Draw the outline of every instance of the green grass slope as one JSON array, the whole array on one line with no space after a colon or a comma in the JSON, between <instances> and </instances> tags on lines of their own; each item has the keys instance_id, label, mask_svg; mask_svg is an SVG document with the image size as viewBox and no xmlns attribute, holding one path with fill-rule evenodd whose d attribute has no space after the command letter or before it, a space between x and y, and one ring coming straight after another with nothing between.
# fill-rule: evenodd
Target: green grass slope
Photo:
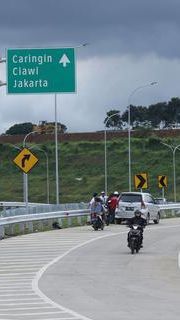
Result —
<instances>
[{"instance_id":1,"label":"green grass slope","mask_svg":"<svg viewBox=\"0 0 180 320\"><path fill-rule=\"evenodd\" d=\"M93 192L99 192L104 190L104 141L92 142L83 141L79 142L65 142L59 144L59 178L60 200L61 203L89 201ZM168 178L168 186L165 190L165 196L170 200L174 200L173 185L173 162L172 151L161 144L161 140L175 146L180 144L180 138L163 140L155 136L147 138L131 138L132 174L132 190L135 190L134 185L134 175L142 173L148 173L148 189L154 196L159 197L162 195L162 190L158 186L157 175L166 175ZM23 172L12 162L19 151L9 144L0 144L0 201L23 201ZM128 191L128 142L127 138L107 140L107 161L108 183L108 193L118 190L119 192ZM46 159L43 152L33 149L32 152L39 158L39 163L28 174L29 202L47 202L47 190ZM44 143L37 146L45 150L48 155L49 164L50 203L56 203L55 158L55 147L53 143ZM180 202L180 151L176 149L176 170L177 198Z\"/></svg>"}]
</instances>

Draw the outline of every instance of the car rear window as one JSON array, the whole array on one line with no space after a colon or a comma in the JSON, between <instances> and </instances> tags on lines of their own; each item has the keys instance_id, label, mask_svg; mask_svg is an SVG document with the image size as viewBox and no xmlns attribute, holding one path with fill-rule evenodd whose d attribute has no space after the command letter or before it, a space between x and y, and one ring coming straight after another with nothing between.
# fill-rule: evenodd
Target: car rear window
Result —
<instances>
[{"instance_id":1,"label":"car rear window","mask_svg":"<svg viewBox=\"0 0 180 320\"><path fill-rule=\"evenodd\" d=\"M142 197L141 195L133 194L122 194L120 200L120 201L127 202L140 202L142 201Z\"/></svg>"}]
</instances>

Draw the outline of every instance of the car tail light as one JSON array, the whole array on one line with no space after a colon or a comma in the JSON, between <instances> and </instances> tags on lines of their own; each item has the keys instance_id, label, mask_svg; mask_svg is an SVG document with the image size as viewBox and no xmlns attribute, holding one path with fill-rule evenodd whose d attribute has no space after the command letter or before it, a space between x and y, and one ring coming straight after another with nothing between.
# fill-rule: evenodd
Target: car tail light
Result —
<instances>
[{"instance_id":1,"label":"car tail light","mask_svg":"<svg viewBox=\"0 0 180 320\"><path fill-rule=\"evenodd\" d=\"M146 207L144 202L142 200L141 205L141 209L145 209Z\"/></svg>"}]
</instances>

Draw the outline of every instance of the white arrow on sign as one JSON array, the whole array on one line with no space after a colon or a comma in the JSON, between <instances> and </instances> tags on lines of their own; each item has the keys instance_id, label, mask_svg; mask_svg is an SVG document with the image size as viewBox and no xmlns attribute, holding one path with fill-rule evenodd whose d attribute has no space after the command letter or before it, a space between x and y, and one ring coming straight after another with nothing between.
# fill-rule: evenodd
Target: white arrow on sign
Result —
<instances>
[{"instance_id":1,"label":"white arrow on sign","mask_svg":"<svg viewBox=\"0 0 180 320\"><path fill-rule=\"evenodd\" d=\"M67 56L68 55L64 54L63 55L59 61L60 64L63 64L63 67L66 67L67 64L71 62L70 61Z\"/></svg>"}]
</instances>

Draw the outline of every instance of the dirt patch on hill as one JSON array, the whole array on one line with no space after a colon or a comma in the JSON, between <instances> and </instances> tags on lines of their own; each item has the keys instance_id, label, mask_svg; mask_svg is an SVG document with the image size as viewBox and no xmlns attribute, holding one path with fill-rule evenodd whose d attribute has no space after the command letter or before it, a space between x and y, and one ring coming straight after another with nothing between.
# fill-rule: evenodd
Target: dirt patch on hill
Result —
<instances>
[{"instance_id":1,"label":"dirt patch on hill","mask_svg":"<svg viewBox=\"0 0 180 320\"><path fill-rule=\"evenodd\" d=\"M104 140L104 131L99 131L97 132L92 132L74 133L70 133L58 134L58 140L59 142L82 141L99 141ZM148 131L144 130L144 131L139 130L135 131L131 131L131 136L134 137L144 137L155 136L164 138L167 137L171 137L171 138L180 136L180 129L175 129L177 130L164 130ZM30 135L27 140L27 143L44 143L50 141L55 141L54 134L33 134L35 135ZM18 143L22 143L24 138L24 135L1 135L0 138L0 143L9 143L13 144ZM128 136L128 132L126 131L111 131L107 130L107 139L110 140L117 138L127 138Z\"/></svg>"}]
</instances>

